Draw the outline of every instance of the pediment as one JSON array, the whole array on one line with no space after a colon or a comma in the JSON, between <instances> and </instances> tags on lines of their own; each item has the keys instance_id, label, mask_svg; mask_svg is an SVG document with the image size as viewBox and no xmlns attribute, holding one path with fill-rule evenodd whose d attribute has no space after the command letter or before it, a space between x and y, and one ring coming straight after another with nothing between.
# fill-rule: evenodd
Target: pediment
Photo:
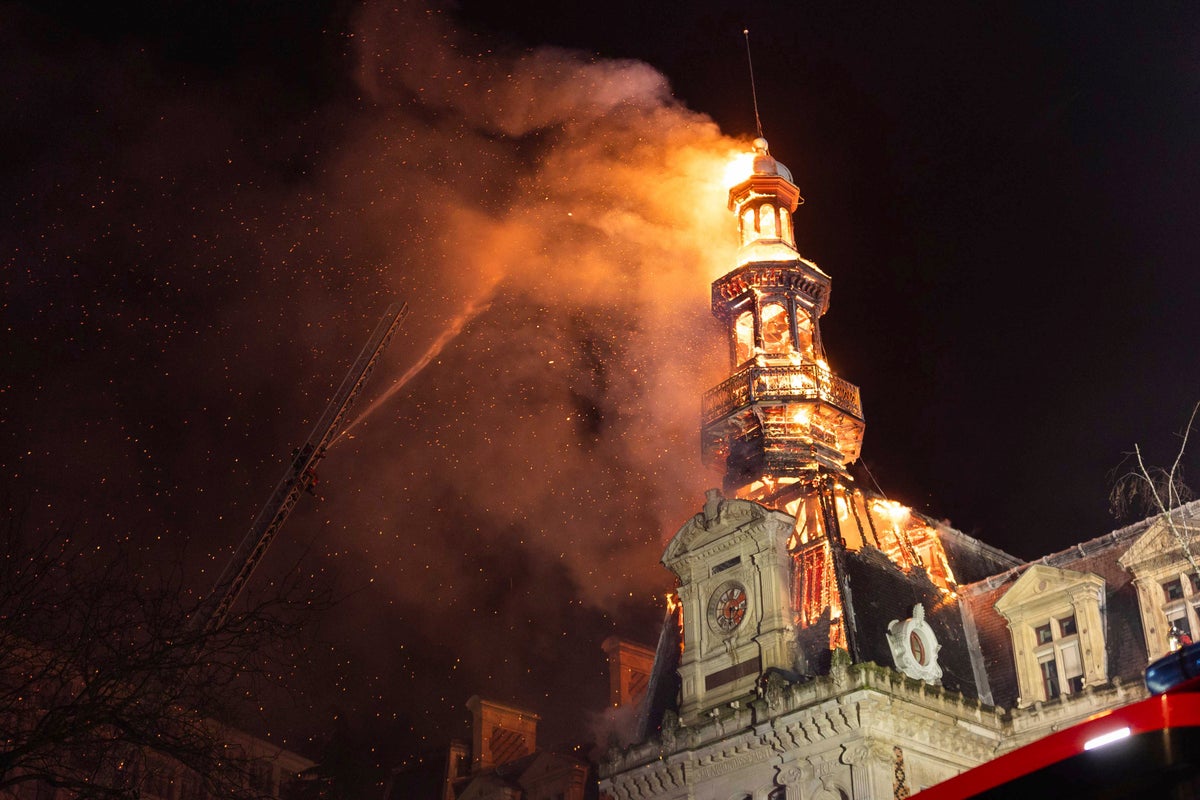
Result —
<instances>
[{"instance_id":1,"label":"pediment","mask_svg":"<svg viewBox=\"0 0 1200 800\"><path fill-rule=\"evenodd\" d=\"M1082 586L1092 585L1102 588L1104 584L1104 579L1095 574L1051 567L1044 564L1032 564L1013 585L995 604L995 610L1008 618L1012 610L1025 606L1044 602L1053 602L1072 590Z\"/></svg>"},{"instance_id":2,"label":"pediment","mask_svg":"<svg viewBox=\"0 0 1200 800\"><path fill-rule=\"evenodd\" d=\"M1172 511L1173 530L1162 517L1157 517L1118 560L1121 566L1136 573L1140 571L1143 566L1156 561L1174 561L1183 559L1182 547L1176 532L1186 537L1190 546L1194 549L1200 549L1200 511L1196 502Z\"/></svg>"},{"instance_id":3,"label":"pediment","mask_svg":"<svg viewBox=\"0 0 1200 800\"><path fill-rule=\"evenodd\" d=\"M664 564L672 564L691 553L738 532L759 525L776 527L778 532L789 535L795 523L794 518L781 512L771 510L755 502L733 499L707 504L704 511L697 514L680 528L670 541L662 558Z\"/></svg>"}]
</instances>

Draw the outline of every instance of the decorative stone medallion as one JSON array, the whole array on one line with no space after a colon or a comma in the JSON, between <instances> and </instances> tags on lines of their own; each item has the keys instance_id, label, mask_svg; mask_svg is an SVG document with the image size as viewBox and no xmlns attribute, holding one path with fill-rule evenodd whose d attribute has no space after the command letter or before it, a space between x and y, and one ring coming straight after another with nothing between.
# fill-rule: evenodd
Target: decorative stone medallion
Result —
<instances>
[{"instance_id":1,"label":"decorative stone medallion","mask_svg":"<svg viewBox=\"0 0 1200 800\"><path fill-rule=\"evenodd\" d=\"M925 620L924 607L919 603L913 606L912 617L904 621L894 620L888 624L887 637L896 668L911 678L935 684L939 683L942 676L942 670L936 659L941 648L932 629Z\"/></svg>"}]
</instances>

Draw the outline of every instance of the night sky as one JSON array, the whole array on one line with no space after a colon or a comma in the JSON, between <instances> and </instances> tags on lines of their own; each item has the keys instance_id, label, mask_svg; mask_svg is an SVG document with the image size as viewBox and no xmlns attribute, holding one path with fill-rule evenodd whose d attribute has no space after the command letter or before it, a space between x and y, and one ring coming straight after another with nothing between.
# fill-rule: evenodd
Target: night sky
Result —
<instances>
[{"instance_id":1,"label":"night sky","mask_svg":"<svg viewBox=\"0 0 1200 800\"><path fill-rule=\"evenodd\" d=\"M1117 528L1106 502L1115 471L1138 442L1153 462L1169 462L1200 388L1194 345L1199 338L1200 8L1192 4L878 4L603 3L465 2L452 6L279 2L127 3L122 12L67 3L9 3L0 8L1 200L0 474L6 503L39 531L59 525L98 543L121 541L148 565L181 564L197 592L211 584L389 302L405 299L414 310L373 377L365 403L397 389L328 452L315 499L303 501L256 580L264 588L292 568L348 598L321 622L293 677L299 701L277 702L245 725L315 757L334 734L377 747L369 759L388 766L467 731L465 700L477 693L537 709L548 745L596 740L608 685L600 641L614 631L653 642L670 576L657 564L664 544L720 480L698 465L698 395L726 374L725 345L708 312L708 284L731 263L734 227L724 208L723 162L756 134L742 29L749 27L763 130L808 202L796 214L798 248L833 277L832 307L821 323L831 367L861 388L867 423L863 461L886 494L1026 559Z\"/></svg>"}]
</instances>

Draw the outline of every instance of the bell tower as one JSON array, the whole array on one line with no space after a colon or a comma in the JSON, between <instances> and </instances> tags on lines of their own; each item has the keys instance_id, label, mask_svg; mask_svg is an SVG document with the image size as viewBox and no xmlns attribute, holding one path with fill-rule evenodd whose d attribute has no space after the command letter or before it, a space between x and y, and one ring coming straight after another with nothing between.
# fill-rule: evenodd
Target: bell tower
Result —
<instances>
[{"instance_id":1,"label":"bell tower","mask_svg":"<svg viewBox=\"0 0 1200 800\"><path fill-rule=\"evenodd\" d=\"M802 200L788 170L770 155L766 139L755 139L751 174L730 189L728 203L738 220L741 245L734 269L712 284L712 311L726 327L732 375L704 395L702 405L702 454L706 464L724 471L724 492L783 510L829 477L845 478L846 466L858 458L865 426L857 387L833 374L826 360L818 319L828 310L831 278L814 263L803 258L796 249L791 216Z\"/></svg>"},{"instance_id":2,"label":"bell tower","mask_svg":"<svg viewBox=\"0 0 1200 800\"><path fill-rule=\"evenodd\" d=\"M828 308L831 278L796 250L792 216L802 200L788 169L770 155L766 139L755 139L748 171L729 191L728 207L736 216L741 243L733 269L712 284L712 311L727 331L730 376L703 396L701 430L703 460L724 473L723 492L711 489L703 512L681 528L667 548L662 561L678 578L678 610L683 642L678 671L681 679L680 718L689 725L714 708L752 697L770 670L791 674L818 671L834 649L853 649L853 629L842 620L844 585L843 552L862 544L861 524L842 525L862 504L861 494L852 491L847 466L859 457L864 428L858 388L834 374L827 363L818 321Z\"/></svg>"}]
</instances>

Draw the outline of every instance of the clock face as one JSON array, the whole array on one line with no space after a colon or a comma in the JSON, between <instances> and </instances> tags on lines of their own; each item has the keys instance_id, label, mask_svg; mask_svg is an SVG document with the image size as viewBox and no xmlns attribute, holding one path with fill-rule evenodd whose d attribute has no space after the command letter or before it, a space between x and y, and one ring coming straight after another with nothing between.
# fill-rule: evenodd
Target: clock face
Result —
<instances>
[{"instance_id":1,"label":"clock face","mask_svg":"<svg viewBox=\"0 0 1200 800\"><path fill-rule=\"evenodd\" d=\"M717 628L726 632L732 631L740 625L744 618L747 607L747 596L744 588L735 583L724 588L716 598L713 610L713 618Z\"/></svg>"}]
</instances>

